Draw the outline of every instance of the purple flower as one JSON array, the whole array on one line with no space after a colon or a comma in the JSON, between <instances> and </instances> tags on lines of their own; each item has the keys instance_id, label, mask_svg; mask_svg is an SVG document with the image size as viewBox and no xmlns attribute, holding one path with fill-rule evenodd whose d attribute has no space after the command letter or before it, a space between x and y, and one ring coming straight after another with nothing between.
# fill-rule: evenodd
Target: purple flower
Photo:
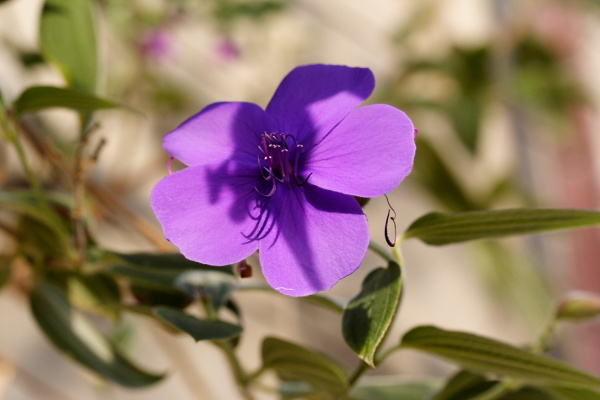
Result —
<instances>
[{"instance_id":1,"label":"purple flower","mask_svg":"<svg viewBox=\"0 0 600 400\"><path fill-rule=\"evenodd\" d=\"M172 156L190 166L163 179L155 186L151 197L152 207L163 228L165 236L189 259L212 265L226 265L245 259L257 250L265 279L273 288L289 296L304 296L328 289L358 268L367 250L369 239L367 220L354 196L367 197L381 196L393 190L411 171L415 151L413 123L402 111L387 105L378 104L357 108L374 90L374 77L369 69L324 65L309 65L296 68L283 80L265 110L252 103L228 102L211 104L165 137L164 147Z\"/></svg>"}]
</instances>

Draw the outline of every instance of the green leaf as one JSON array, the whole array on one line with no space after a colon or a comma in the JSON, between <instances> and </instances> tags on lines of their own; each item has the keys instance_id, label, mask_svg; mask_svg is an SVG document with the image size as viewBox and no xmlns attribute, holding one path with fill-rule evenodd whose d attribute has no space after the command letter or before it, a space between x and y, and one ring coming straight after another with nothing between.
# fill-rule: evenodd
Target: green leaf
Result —
<instances>
[{"instance_id":1,"label":"green leaf","mask_svg":"<svg viewBox=\"0 0 600 400\"><path fill-rule=\"evenodd\" d=\"M536 387L525 387L516 391L508 393L503 396L498 399L500 400L558 400L557 398L544 390L540 389Z\"/></svg>"},{"instance_id":2,"label":"green leaf","mask_svg":"<svg viewBox=\"0 0 600 400\"><path fill-rule=\"evenodd\" d=\"M105 271L111 275L124 277L129 279L133 283L137 285L158 289L171 290L175 289L175 284L177 277L182 271L175 269L170 271L165 269L152 268L122 264L110 265Z\"/></svg>"},{"instance_id":3,"label":"green leaf","mask_svg":"<svg viewBox=\"0 0 600 400\"><path fill-rule=\"evenodd\" d=\"M487 380L483 377L472 373L468 371L460 371L450 379L441 391L436 394L431 400L457 400L468 399L475 395L482 393L494 386L497 382Z\"/></svg>"},{"instance_id":4,"label":"green leaf","mask_svg":"<svg viewBox=\"0 0 600 400\"><path fill-rule=\"evenodd\" d=\"M432 326L425 326L416 328L406 333L401 342L401 348L411 348L442 357L459 365L468 370L481 374L490 373L508 376L522 381L534 383L548 383L558 386L579 386L596 387L600 386L600 378L589 374L553 359L526 351L510 345L487 338L464 332L446 331Z\"/></svg>"},{"instance_id":5,"label":"green leaf","mask_svg":"<svg viewBox=\"0 0 600 400\"><path fill-rule=\"evenodd\" d=\"M369 400L417 400L430 399L432 394L434 393L434 387L431 383L425 382L416 382L396 383L391 383L364 385L358 387L351 392L352 399Z\"/></svg>"},{"instance_id":6,"label":"green leaf","mask_svg":"<svg viewBox=\"0 0 600 400\"><path fill-rule=\"evenodd\" d=\"M65 292L55 285L43 282L36 285L30 294L30 305L34 318L42 330L55 346L86 367L107 379L127 387L143 387L159 381L163 376L148 373L135 366L129 361L90 324L81 313L72 307Z\"/></svg>"},{"instance_id":7,"label":"green leaf","mask_svg":"<svg viewBox=\"0 0 600 400\"><path fill-rule=\"evenodd\" d=\"M379 268L370 272L363 282L361 292L349 302L343 314L342 325L342 330L345 341L369 366L374 367L374 357L379 346L382 342L391 325L399 304L401 291L401 274L399 265L391 261L387 268Z\"/></svg>"},{"instance_id":8,"label":"green leaf","mask_svg":"<svg viewBox=\"0 0 600 400\"><path fill-rule=\"evenodd\" d=\"M211 266L195 262L187 259L182 255L178 253L168 254L140 253L131 253L127 254L123 253L110 253L110 255L137 267L145 267L162 269L166 271L175 271L180 272L191 269L208 270L227 274L234 275L233 269L231 265L219 267Z\"/></svg>"},{"instance_id":9,"label":"green leaf","mask_svg":"<svg viewBox=\"0 0 600 400\"><path fill-rule=\"evenodd\" d=\"M600 400L600 394L598 391L594 391L586 389L561 387L545 386L542 389L553 395L557 400Z\"/></svg>"},{"instance_id":10,"label":"green leaf","mask_svg":"<svg viewBox=\"0 0 600 400\"><path fill-rule=\"evenodd\" d=\"M12 256L0 255L0 289L2 289L6 284L10 282L11 277L12 273L12 267L11 265L13 257Z\"/></svg>"},{"instance_id":11,"label":"green leaf","mask_svg":"<svg viewBox=\"0 0 600 400\"><path fill-rule=\"evenodd\" d=\"M413 222L405 233L403 238L417 238L430 245L442 245L478 239L494 238L535 233L554 230L592 226L600 224L600 212L588 210L570 209L509 209L494 211L478 211L446 214L442 213L430 213Z\"/></svg>"},{"instance_id":12,"label":"green leaf","mask_svg":"<svg viewBox=\"0 0 600 400\"><path fill-rule=\"evenodd\" d=\"M212 340L227 339L238 335L243 331L241 326L222 321L201 320L191 315L178 310L164 307L157 307L153 309L154 315L160 320L192 336L196 341L205 340Z\"/></svg>"},{"instance_id":13,"label":"green leaf","mask_svg":"<svg viewBox=\"0 0 600 400\"><path fill-rule=\"evenodd\" d=\"M89 310L96 313L100 313L108 317L116 318L118 314L114 308L105 307L108 305L119 304L121 297L118 285L114 278L101 272L90 274L83 274L76 272L70 274L67 283L69 298L75 307L85 310Z\"/></svg>"},{"instance_id":14,"label":"green leaf","mask_svg":"<svg viewBox=\"0 0 600 400\"><path fill-rule=\"evenodd\" d=\"M13 104L14 109L17 114L21 114L55 107L66 108L81 112L89 112L100 109L119 108L123 106L115 102L97 97L91 94L74 89L48 86L34 86L25 90Z\"/></svg>"},{"instance_id":15,"label":"green leaf","mask_svg":"<svg viewBox=\"0 0 600 400\"><path fill-rule=\"evenodd\" d=\"M46 58L57 65L71 87L94 94L96 88L98 73L98 59L95 27L92 3L88 0L46 0L43 7L40 24L40 42L42 52Z\"/></svg>"},{"instance_id":16,"label":"green leaf","mask_svg":"<svg viewBox=\"0 0 600 400\"><path fill-rule=\"evenodd\" d=\"M68 243L68 239L66 235L66 228L59 223L57 223L55 219L48 217L50 216L40 209L38 202L34 195L28 191L0 191L0 208L4 210L9 210L28 217L44 225L52 231L59 241L64 244Z\"/></svg>"},{"instance_id":17,"label":"green leaf","mask_svg":"<svg viewBox=\"0 0 600 400\"><path fill-rule=\"evenodd\" d=\"M337 399L347 392L348 388L347 377L340 367L328 358L298 345L276 338L269 337L263 341L262 350L263 369L273 369L282 381L291 382L304 382L307 386L307 391L316 394L326 394L324 398Z\"/></svg>"},{"instance_id":18,"label":"green leaf","mask_svg":"<svg viewBox=\"0 0 600 400\"><path fill-rule=\"evenodd\" d=\"M159 306L165 306L175 308L182 309L190 305L193 300L194 299L187 294L180 290L173 288L170 289L164 288L157 289L151 286L139 285L132 282L130 285L130 289L133 295L139 304L152 307Z\"/></svg>"}]
</instances>

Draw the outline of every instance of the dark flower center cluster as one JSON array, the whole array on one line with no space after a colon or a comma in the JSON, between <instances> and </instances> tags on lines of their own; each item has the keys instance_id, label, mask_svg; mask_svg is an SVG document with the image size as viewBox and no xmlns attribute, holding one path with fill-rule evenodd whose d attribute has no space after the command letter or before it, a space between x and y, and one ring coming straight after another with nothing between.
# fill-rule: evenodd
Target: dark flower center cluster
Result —
<instances>
[{"instance_id":1,"label":"dark flower center cluster","mask_svg":"<svg viewBox=\"0 0 600 400\"><path fill-rule=\"evenodd\" d=\"M286 184L289 189L292 179L300 186L304 184L310 176L305 179L303 179L297 175L299 159L302 152L303 146L297 142L293 135L276 132L262 134L260 143L258 147L262 155L258 155L258 165L263 180L272 184L270 190L266 193L261 192L256 186L255 188L258 193L265 197L270 197L274 195L277 188L278 183Z\"/></svg>"}]
</instances>

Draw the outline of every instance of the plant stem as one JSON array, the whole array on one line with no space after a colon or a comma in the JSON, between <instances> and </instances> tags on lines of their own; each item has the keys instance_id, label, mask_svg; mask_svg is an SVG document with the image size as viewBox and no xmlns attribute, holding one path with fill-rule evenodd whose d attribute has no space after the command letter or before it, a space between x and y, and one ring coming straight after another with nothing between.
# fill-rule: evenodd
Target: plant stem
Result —
<instances>
[{"instance_id":1,"label":"plant stem","mask_svg":"<svg viewBox=\"0 0 600 400\"><path fill-rule=\"evenodd\" d=\"M23 147L21 143L16 129L13 123L4 113L0 113L0 126L5 133L6 140L14 146L20 163L32 188L40 207L51 215L55 214L51 210L44 194L40 183L30 166Z\"/></svg>"},{"instance_id":2,"label":"plant stem","mask_svg":"<svg viewBox=\"0 0 600 400\"><path fill-rule=\"evenodd\" d=\"M241 365L237 356L235 353L233 348L229 342L222 340L216 340L211 342L220 349L222 350L232 370L235 379L242 394L246 400L254 400L254 398L248 387L250 382L250 378Z\"/></svg>"},{"instance_id":3,"label":"plant stem","mask_svg":"<svg viewBox=\"0 0 600 400\"><path fill-rule=\"evenodd\" d=\"M548 341L554 332L558 324L558 320L555 316L548 324L542 332L535 343L531 346L531 351L535 353L543 353L547 349L548 345Z\"/></svg>"},{"instance_id":4,"label":"plant stem","mask_svg":"<svg viewBox=\"0 0 600 400\"><path fill-rule=\"evenodd\" d=\"M369 249L384 259L384 260L394 262L396 261L394 257L390 254L388 250L378 243L374 241L371 240L369 243Z\"/></svg>"},{"instance_id":5,"label":"plant stem","mask_svg":"<svg viewBox=\"0 0 600 400\"><path fill-rule=\"evenodd\" d=\"M369 366L370 365L366 364L363 360L358 367L350 377L348 380L349 386L350 387L354 386L361 376L368 370Z\"/></svg>"},{"instance_id":6,"label":"plant stem","mask_svg":"<svg viewBox=\"0 0 600 400\"><path fill-rule=\"evenodd\" d=\"M117 215L116 220L121 222L122 226L127 227L131 226L161 252L168 252L172 250L172 246L165 240L163 235L150 223L143 218L139 216L124 205L120 199L105 188L99 186L90 180L86 180L84 184L88 192L98 200L98 204L108 213L112 215ZM37 153L67 175L73 176L74 172L70 164L61 153L52 147L51 143L45 143L39 140L30 127L21 122L20 128L25 138Z\"/></svg>"}]
</instances>

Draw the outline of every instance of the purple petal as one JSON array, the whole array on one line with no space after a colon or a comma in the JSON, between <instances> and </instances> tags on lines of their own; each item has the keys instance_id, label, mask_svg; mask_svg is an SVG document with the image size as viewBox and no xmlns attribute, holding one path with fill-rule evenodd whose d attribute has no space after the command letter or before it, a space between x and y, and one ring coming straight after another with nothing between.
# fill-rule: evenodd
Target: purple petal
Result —
<instances>
[{"instance_id":1,"label":"purple petal","mask_svg":"<svg viewBox=\"0 0 600 400\"><path fill-rule=\"evenodd\" d=\"M311 145L309 141L312 135L326 134L330 130L352 110L360 105L373 91L375 83L372 72L368 69L329 65L309 65L295 68L283 79L266 109L268 113L275 118L279 132L294 135L304 146Z\"/></svg>"},{"instance_id":2,"label":"purple petal","mask_svg":"<svg viewBox=\"0 0 600 400\"><path fill-rule=\"evenodd\" d=\"M260 107L251 103L235 102L213 103L187 120L174 130L165 136L164 147L171 155L189 166L219 164L228 160L256 163L257 149L261 135L266 129L268 116Z\"/></svg>"},{"instance_id":3,"label":"purple petal","mask_svg":"<svg viewBox=\"0 0 600 400\"><path fill-rule=\"evenodd\" d=\"M254 187L258 181L255 173L236 170L227 166L212 169L209 167L197 166L184 169L166 177L154 187L151 197L152 208L163 228L165 237L179 248L182 254L188 259L211 265L225 265L240 261L251 255L258 247L258 241L250 241L244 237L244 232L251 232L257 223L251 216L256 202L257 194Z\"/></svg>"},{"instance_id":4,"label":"purple petal","mask_svg":"<svg viewBox=\"0 0 600 400\"><path fill-rule=\"evenodd\" d=\"M309 182L314 185L337 192L364 197L376 197L390 192L409 174L412 168L415 154L414 127L410 119L401 111L391 106L378 104L359 108L353 111L320 142L315 145L306 155L306 161L302 175L306 176L310 175Z\"/></svg>"},{"instance_id":5,"label":"purple petal","mask_svg":"<svg viewBox=\"0 0 600 400\"><path fill-rule=\"evenodd\" d=\"M324 190L308 184L300 188L294 186L290 189L280 185L274 197L270 199L269 207L277 218L276 227L270 236L259 242L259 253L263 274L270 285L275 289L289 296L304 296L329 289L341 279L354 272L359 266L367 250L369 239L367 220L355 199L349 196Z\"/></svg>"}]
</instances>

